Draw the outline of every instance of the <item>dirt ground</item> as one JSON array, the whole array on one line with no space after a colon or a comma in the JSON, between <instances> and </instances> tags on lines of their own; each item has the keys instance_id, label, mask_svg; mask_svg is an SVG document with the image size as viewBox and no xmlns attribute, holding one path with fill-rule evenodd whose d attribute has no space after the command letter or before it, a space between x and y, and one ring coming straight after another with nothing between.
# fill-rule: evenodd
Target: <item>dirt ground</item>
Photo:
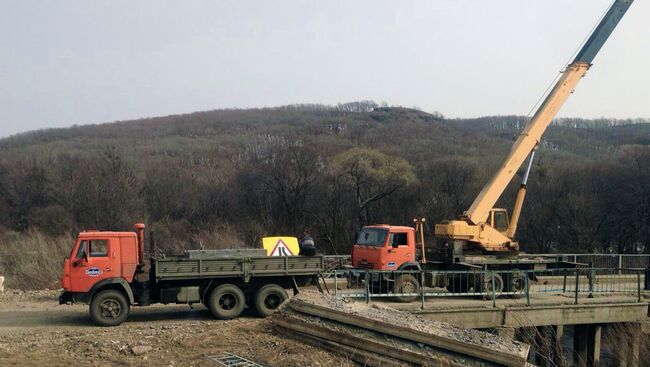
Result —
<instances>
[{"instance_id":1,"label":"dirt ground","mask_svg":"<svg viewBox=\"0 0 650 367\"><path fill-rule=\"evenodd\" d=\"M281 337L273 329L269 320L257 318L251 311L238 319L229 321L214 320L206 309L199 304L194 307L170 305L135 308L129 321L120 326L107 328L94 326L89 319L86 305L58 305L58 291L40 291L26 292L9 290L0 294L0 366L87 366L218 366L215 362L205 359L204 355L221 355L227 351L272 367L297 366L347 367L356 365L342 356L329 353L294 340Z\"/></svg>"}]
</instances>

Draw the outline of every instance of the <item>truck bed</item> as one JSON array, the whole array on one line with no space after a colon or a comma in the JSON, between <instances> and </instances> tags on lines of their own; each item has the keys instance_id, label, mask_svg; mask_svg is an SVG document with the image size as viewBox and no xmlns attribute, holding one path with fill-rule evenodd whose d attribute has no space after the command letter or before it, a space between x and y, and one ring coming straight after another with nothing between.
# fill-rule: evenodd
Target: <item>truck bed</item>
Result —
<instances>
[{"instance_id":1,"label":"truck bed","mask_svg":"<svg viewBox=\"0 0 650 367\"><path fill-rule=\"evenodd\" d=\"M203 259L191 259L179 257L169 257L154 260L156 280L172 280L204 278L242 278L247 282L252 277L294 276L317 275L323 271L323 256L317 256L309 257L305 256L265 257L238 257Z\"/></svg>"}]
</instances>

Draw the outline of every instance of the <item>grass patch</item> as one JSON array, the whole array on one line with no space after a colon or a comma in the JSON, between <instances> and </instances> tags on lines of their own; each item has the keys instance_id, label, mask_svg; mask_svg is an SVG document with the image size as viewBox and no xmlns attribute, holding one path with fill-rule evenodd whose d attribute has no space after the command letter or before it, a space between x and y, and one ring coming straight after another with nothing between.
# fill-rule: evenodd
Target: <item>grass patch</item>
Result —
<instances>
[{"instance_id":1,"label":"grass patch","mask_svg":"<svg viewBox=\"0 0 650 367\"><path fill-rule=\"evenodd\" d=\"M72 236L49 236L36 231L29 231L24 233L12 232L0 233L0 275L5 276L5 287L10 288L27 290L38 289L56 289L60 287L58 281L62 271L63 258L68 255L74 242Z\"/></svg>"}]
</instances>

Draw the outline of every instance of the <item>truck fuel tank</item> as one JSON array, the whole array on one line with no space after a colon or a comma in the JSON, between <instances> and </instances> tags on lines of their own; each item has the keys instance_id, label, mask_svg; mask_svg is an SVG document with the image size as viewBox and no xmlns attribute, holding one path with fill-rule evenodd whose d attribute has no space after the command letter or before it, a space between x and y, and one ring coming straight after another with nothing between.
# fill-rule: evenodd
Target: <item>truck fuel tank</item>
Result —
<instances>
[{"instance_id":1,"label":"truck fuel tank","mask_svg":"<svg viewBox=\"0 0 650 367\"><path fill-rule=\"evenodd\" d=\"M169 303L185 304L194 303L198 303L201 301L200 296L200 290L198 286L190 286L186 287L162 288L160 291L160 298L161 302L166 304Z\"/></svg>"}]
</instances>

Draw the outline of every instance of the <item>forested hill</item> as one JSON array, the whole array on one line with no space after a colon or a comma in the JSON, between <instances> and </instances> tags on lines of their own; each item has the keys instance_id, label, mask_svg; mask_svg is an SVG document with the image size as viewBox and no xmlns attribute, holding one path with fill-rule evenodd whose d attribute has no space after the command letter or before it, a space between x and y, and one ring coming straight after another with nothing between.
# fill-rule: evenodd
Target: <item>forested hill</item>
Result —
<instances>
[{"instance_id":1,"label":"forested hill","mask_svg":"<svg viewBox=\"0 0 650 367\"><path fill-rule=\"evenodd\" d=\"M440 114L430 114L413 109L380 107L371 102L358 102L335 106L295 105L275 108L213 111L25 133L0 140L0 233L57 236L84 228L129 229L133 222L146 220L167 252L181 247L257 245L261 236L282 233L298 235L307 229L325 252L347 253L358 226L373 222L410 224L414 216L426 216L429 223L456 217L466 208L502 161L527 118L515 116L498 116L473 119L446 119ZM556 121L546 134L532 172L518 236L527 251L650 251L650 122L646 120L588 120L567 119ZM517 182L512 184L499 205L511 207Z\"/></svg>"}]
</instances>

